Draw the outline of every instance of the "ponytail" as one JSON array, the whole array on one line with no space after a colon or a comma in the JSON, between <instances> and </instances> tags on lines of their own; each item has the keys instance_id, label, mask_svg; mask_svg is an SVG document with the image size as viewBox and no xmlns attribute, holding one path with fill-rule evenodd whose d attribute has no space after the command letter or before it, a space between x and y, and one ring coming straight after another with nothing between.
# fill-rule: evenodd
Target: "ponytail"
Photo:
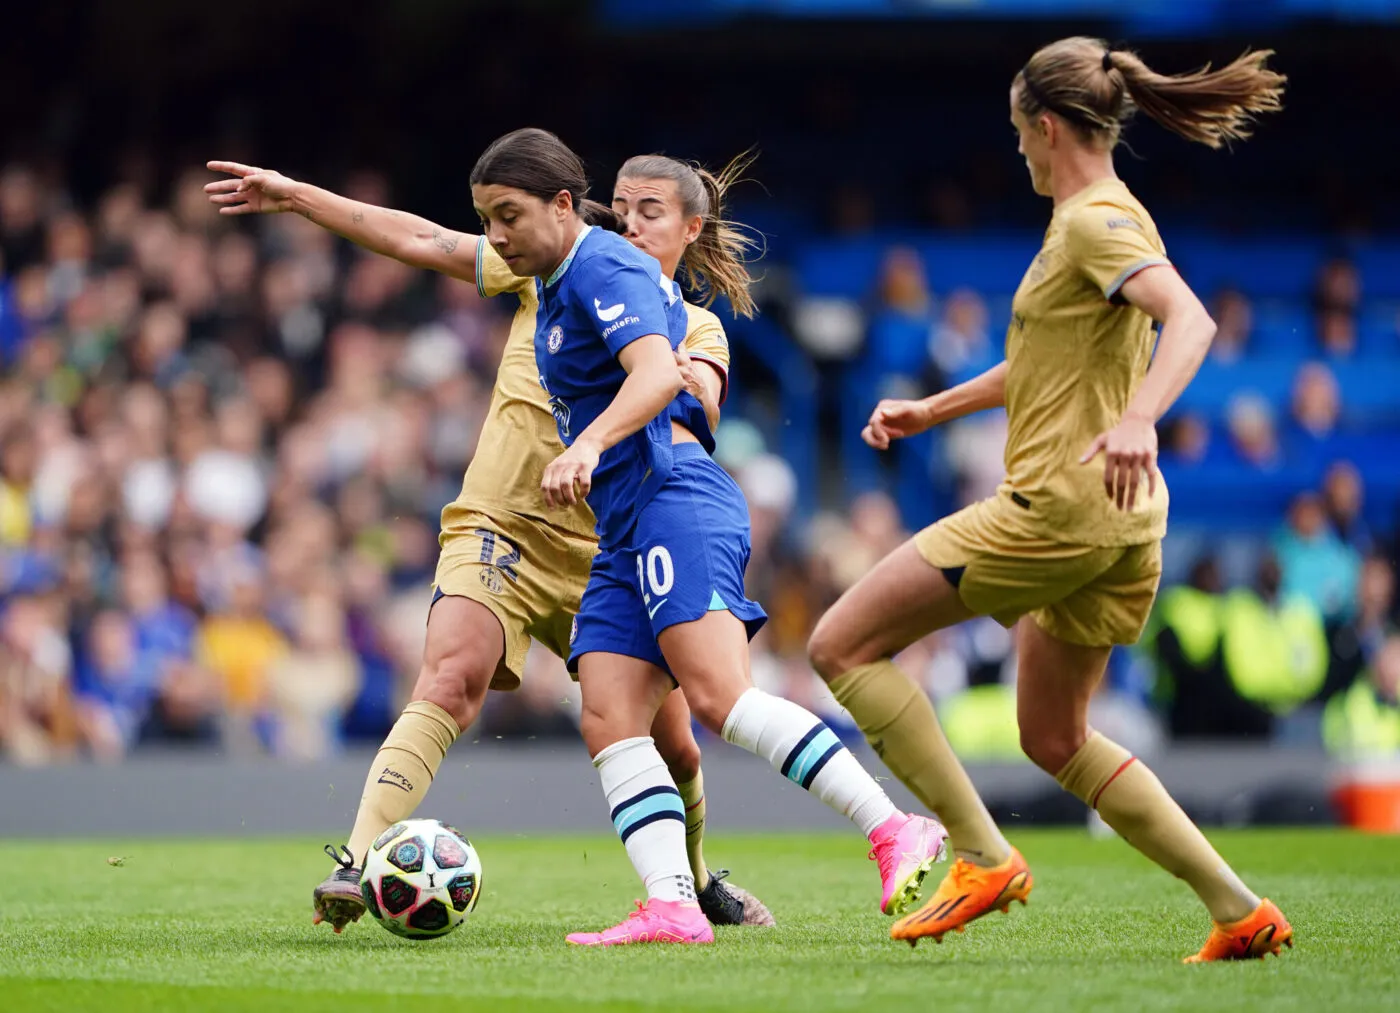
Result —
<instances>
[{"instance_id":1,"label":"ponytail","mask_svg":"<svg viewBox=\"0 0 1400 1013\"><path fill-rule=\"evenodd\" d=\"M1252 121L1258 114L1280 110L1285 77L1264 66L1273 53L1272 49L1247 53L1213 72L1208 64L1199 70L1179 75L1164 75L1151 70L1135 53L1126 51L1111 53L1113 69L1122 75L1127 92L1135 106L1165 128L1186 139L1217 149L1229 142L1248 138L1252 132Z\"/></svg>"},{"instance_id":2,"label":"ponytail","mask_svg":"<svg viewBox=\"0 0 1400 1013\"><path fill-rule=\"evenodd\" d=\"M1047 111L1058 114L1085 137L1106 139L1112 147L1118 140L1122 127L1139 109L1167 129L1185 138L1215 148L1250 137L1253 120L1260 114L1281 110L1285 76L1265 67L1272 50L1249 52L1214 72L1209 65L1189 73L1168 76L1151 70L1133 51L1112 49L1104 40L1076 37L1057 41L1037 51L1016 77L1018 107L1029 117Z\"/></svg>"},{"instance_id":3,"label":"ponytail","mask_svg":"<svg viewBox=\"0 0 1400 1013\"><path fill-rule=\"evenodd\" d=\"M625 222L622 217L605 204L589 199L583 198L575 209L586 225L597 226L607 231L625 235L627 231Z\"/></svg>"},{"instance_id":4,"label":"ponytail","mask_svg":"<svg viewBox=\"0 0 1400 1013\"><path fill-rule=\"evenodd\" d=\"M753 280L748 269L748 255L760 245L741 224L725 218L725 199L730 188L742 179L743 174L756 158L756 152L747 151L732 160L718 173L713 173L696 163L689 163L661 155L636 156L628 160L619 172L619 178L669 179L675 181L685 216L700 215L702 222L700 234L684 253L680 267L686 287L692 290L702 305L709 307L720 294L728 298L736 314L751 318L758 311L750 290Z\"/></svg>"}]
</instances>

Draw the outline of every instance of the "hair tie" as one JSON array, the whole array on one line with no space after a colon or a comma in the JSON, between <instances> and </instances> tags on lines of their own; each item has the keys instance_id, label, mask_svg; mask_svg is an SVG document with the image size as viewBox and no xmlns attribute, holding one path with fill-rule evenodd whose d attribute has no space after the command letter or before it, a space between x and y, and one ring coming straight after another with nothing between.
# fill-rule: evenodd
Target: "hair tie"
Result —
<instances>
[{"instance_id":1,"label":"hair tie","mask_svg":"<svg viewBox=\"0 0 1400 1013\"><path fill-rule=\"evenodd\" d=\"M1105 72L1111 72L1115 67L1112 57L1112 50L1106 50L1103 55L1101 63L1102 67Z\"/></svg>"}]
</instances>

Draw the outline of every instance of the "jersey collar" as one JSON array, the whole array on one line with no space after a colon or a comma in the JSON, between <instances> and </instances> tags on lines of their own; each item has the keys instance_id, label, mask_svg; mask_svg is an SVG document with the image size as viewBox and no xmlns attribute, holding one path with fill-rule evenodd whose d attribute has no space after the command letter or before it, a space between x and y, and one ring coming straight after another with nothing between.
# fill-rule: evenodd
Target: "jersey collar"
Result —
<instances>
[{"instance_id":1,"label":"jersey collar","mask_svg":"<svg viewBox=\"0 0 1400 1013\"><path fill-rule=\"evenodd\" d=\"M549 287L557 283L567 270L575 256L583 240L591 231L594 226L586 225L581 229L568 254L558 267L545 281L545 286Z\"/></svg>"}]
</instances>

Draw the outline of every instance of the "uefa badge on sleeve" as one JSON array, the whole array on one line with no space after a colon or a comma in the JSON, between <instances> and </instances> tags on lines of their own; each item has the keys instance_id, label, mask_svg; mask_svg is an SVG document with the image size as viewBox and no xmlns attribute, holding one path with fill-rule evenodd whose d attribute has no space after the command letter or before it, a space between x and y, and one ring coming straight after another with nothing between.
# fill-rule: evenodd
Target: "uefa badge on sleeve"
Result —
<instances>
[{"instance_id":1,"label":"uefa badge on sleeve","mask_svg":"<svg viewBox=\"0 0 1400 1013\"><path fill-rule=\"evenodd\" d=\"M547 345L548 351L552 354L556 353L562 345L563 335L563 331L562 326L556 324L549 332L547 338Z\"/></svg>"}]
</instances>

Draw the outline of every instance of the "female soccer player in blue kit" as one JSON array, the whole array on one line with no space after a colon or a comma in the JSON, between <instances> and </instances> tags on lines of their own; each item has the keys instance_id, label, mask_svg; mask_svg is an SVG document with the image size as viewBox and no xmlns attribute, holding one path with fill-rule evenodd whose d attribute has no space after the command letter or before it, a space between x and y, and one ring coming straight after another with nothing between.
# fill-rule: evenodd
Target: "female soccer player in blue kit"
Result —
<instances>
[{"instance_id":1,"label":"female soccer player in blue kit","mask_svg":"<svg viewBox=\"0 0 1400 1013\"><path fill-rule=\"evenodd\" d=\"M901 813L827 727L806 709L755 689L750 681L747 642L767 617L744 593L743 576L749 553L748 509L737 486L707 455L714 442L703 413L688 402L673 351L686 332L681 293L653 260L607 229L584 224L568 187L579 161L553 134L528 128L502 137L488 148L471 172L473 198L488 241L517 276L534 276L539 303L534 351L565 450L543 473L542 492L550 508L569 508L585 497L597 519L599 548L581 604L571 651L583 694L582 732L602 781L616 828L648 892L648 900L620 924L600 933L575 933L568 941L592 946L645 942L711 943L714 935L698 907L686 856L681 798L648 732L658 707L677 682L702 723L728 740L766 758L776 769L854 821L869 838L883 879L882 910L897 914L913 900L924 875L942 854L944 831L936 821Z\"/></svg>"}]
</instances>

